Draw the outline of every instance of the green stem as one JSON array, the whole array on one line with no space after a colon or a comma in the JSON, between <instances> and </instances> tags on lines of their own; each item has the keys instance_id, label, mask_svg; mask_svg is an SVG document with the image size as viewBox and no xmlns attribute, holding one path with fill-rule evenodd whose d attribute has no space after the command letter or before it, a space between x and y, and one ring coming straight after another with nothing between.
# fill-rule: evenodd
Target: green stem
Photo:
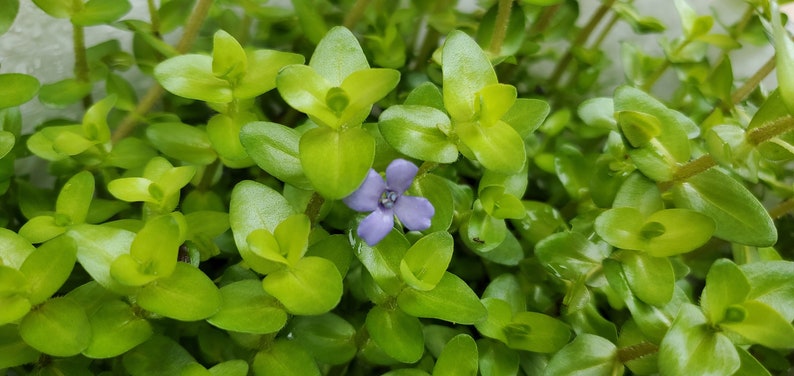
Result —
<instances>
[{"instance_id":1,"label":"green stem","mask_svg":"<svg viewBox=\"0 0 794 376\"><path fill-rule=\"evenodd\" d=\"M784 201L768 211L769 214L772 219L778 219L794 211L794 199L789 199Z\"/></svg>"},{"instance_id":2,"label":"green stem","mask_svg":"<svg viewBox=\"0 0 794 376\"><path fill-rule=\"evenodd\" d=\"M752 91L756 89L762 80L774 70L776 65L775 56L773 55L765 64L738 89L733 94L731 97L732 104L735 105L745 99Z\"/></svg>"},{"instance_id":3,"label":"green stem","mask_svg":"<svg viewBox=\"0 0 794 376\"><path fill-rule=\"evenodd\" d=\"M361 18L367 8L371 2L371 0L357 0L352 9L348 13L345 18L343 24L347 29L352 29Z\"/></svg>"},{"instance_id":4,"label":"green stem","mask_svg":"<svg viewBox=\"0 0 794 376\"><path fill-rule=\"evenodd\" d=\"M153 34L158 37L160 37L160 20L158 10L154 0L147 0L148 9L150 18L150 22Z\"/></svg>"},{"instance_id":5,"label":"green stem","mask_svg":"<svg viewBox=\"0 0 794 376\"><path fill-rule=\"evenodd\" d=\"M304 212L309 218L313 227L318 220L320 215L320 211L325 201L323 197L316 192L314 192L311 197Z\"/></svg>"},{"instance_id":6,"label":"green stem","mask_svg":"<svg viewBox=\"0 0 794 376\"><path fill-rule=\"evenodd\" d=\"M672 180L660 183L659 187L662 192L667 190L677 183L683 182L694 176L695 176L717 165L717 164L711 155L706 154L679 167L673 174Z\"/></svg>"},{"instance_id":7,"label":"green stem","mask_svg":"<svg viewBox=\"0 0 794 376\"><path fill-rule=\"evenodd\" d=\"M84 30L83 26L73 24L73 41L75 60L74 72L76 80L81 83L88 83L90 82L88 65L86 51ZM82 98L83 105L86 109L91 106L92 102L91 92Z\"/></svg>"},{"instance_id":8,"label":"green stem","mask_svg":"<svg viewBox=\"0 0 794 376\"><path fill-rule=\"evenodd\" d=\"M752 145L757 145L770 140L773 138L794 130L794 117L790 116L784 116L764 125L760 127L751 129L746 133L745 137L748 143Z\"/></svg>"},{"instance_id":9,"label":"green stem","mask_svg":"<svg viewBox=\"0 0 794 376\"><path fill-rule=\"evenodd\" d=\"M560 4L555 4L555 5L544 7L541 13L532 26L529 31L529 35L535 35L540 33L545 30L551 23L554 17L560 8Z\"/></svg>"},{"instance_id":10,"label":"green stem","mask_svg":"<svg viewBox=\"0 0 794 376\"><path fill-rule=\"evenodd\" d=\"M640 343L630 346L620 348L617 355L618 359L621 363L625 363L629 361L639 359L643 357L657 353L659 349L657 345L649 342L640 342Z\"/></svg>"},{"instance_id":11,"label":"green stem","mask_svg":"<svg viewBox=\"0 0 794 376\"><path fill-rule=\"evenodd\" d=\"M128 113L113 133L111 142L116 143L128 135L132 133L137 126L140 119L157 103L164 93L164 90L158 83L151 87L132 112ZM179 53L185 53L194 42L203 23L206 18L210 8L213 4L213 0L199 0L190 17L184 29L183 35L177 44L176 49Z\"/></svg>"},{"instance_id":12,"label":"green stem","mask_svg":"<svg viewBox=\"0 0 794 376\"><path fill-rule=\"evenodd\" d=\"M642 86L642 90L649 93L654 85L661 77L671 65L670 57L666 57L662 64L653 72L649 75L648 79L644 82ZM670 55L674 56L681 52L691 41L691 40L687 38L680 43Z\"/></svg>"},{"instance_id":13,"label":"green stem","mask_svg":"<svg viewBox=\"0 0 794 376\"><path fill-rule=\"evenodd\" d=\"M570 47L557 63L549 80L550 86L554 86L557 84L573 58L573 49L577 46L583 45L584 43L610 9L615 0L608 0L601 5L593 14L584 27L580 31L572 43Z\"/></svg>"},{"instance_id":14,"label":"green stem","mask_svg":"<svg viewBox=\"0 0 794 376\"><path fill-rule=\"evenodd\" d=\"M493 32L491 38L489 51L496 57L500 54L504 40L505 40L510 19L513 0L499 0L496 19Z\"/></svg>"}]
</instances>

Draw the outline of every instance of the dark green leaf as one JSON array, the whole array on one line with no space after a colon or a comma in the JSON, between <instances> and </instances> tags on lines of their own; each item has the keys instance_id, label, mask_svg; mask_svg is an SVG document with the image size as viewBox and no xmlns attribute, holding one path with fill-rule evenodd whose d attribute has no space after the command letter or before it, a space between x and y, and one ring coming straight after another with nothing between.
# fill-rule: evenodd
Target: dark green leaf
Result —
<instances>
[{"instance_id":1,"label":"dark green leaf","mask_svg":"<svg viewBox=\"0 0 794 376\"><path fill-rule=\"evenodd\" d=\"M379 306L374 306L368 313L366 319L366 327L372 339L386 354L403 363L413 363L418 361L424 352L424 338L422 330L422 323L415 317L409 315L398 309L389 309Z\"/></svg>"},{"instance_id":2,"label":"dark green leaf","mask_svg":"<svg viewBox=\"0 0 794 376\"><path fill-rule=\"evenodd\" d=\"M453 274L446 272L435 288L429 291L420 291L408 288L404 289L397 299L399 307L407 313L417 317L435 318L461 324L471 324L484 318L487 312L477 296L465 282Z\"/></svg>"},{"instance_id":3,"label":"dark green leaf","mask_svg":"<svg viewBox=\"0 0 794 376\"><path fill-rule=\"evenodd\" d=\"M445 346L438 358L433 369L433 376L476 376L478 369L478 349L477 345L472 337L466 334L459 334L451 339Z\"/></svg>"},{"instance_id":4,"label":"dark green leaf","mask_svg":"<svg viewBox=\"0 0 794 376\"><path fill-rule=\"evenodd\" d=\"M734 179L715 169L710 169L689 179L685 182L676 185L672 188L674 201L678 207L688 208L702 213L712 218L716 224L714 236L730 241L743 244L763 247L773 245L777 240L777 232L770 216L755 196Z\"/></svg>"}]
</instances>

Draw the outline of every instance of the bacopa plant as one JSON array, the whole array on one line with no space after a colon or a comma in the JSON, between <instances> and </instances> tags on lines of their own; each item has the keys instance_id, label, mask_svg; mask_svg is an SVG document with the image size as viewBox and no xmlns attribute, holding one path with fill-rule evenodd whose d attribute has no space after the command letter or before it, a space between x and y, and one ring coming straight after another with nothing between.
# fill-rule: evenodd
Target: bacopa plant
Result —
<instances>
[{"instance_id":1,"label":"bacopa plant","mask_svg":"<svg viewBox=\"0 0 794 376\"><path fill-rule=\"evenodd\" d=\"M132 7L128 0L32 0L51 17L69 19L74 31L75 76L47 84L23 73L0 73L0 373L11 375L291 375L488 376L511 375L789 375L794 361L794 168L794 44L777 0L730 1L740 16L730 20L698 13L684 0L673 1L682 25L660 40L661 54L625 41L617 57L605 52L605 36L621 23L637 34L658 34L668 27L627 0L602 0L592 13L582 14L577 0L483 0L460 7L456 0L294 0L277 5L248 0L149 0L147 20L123 18ZM82 107L82 117L53 119L23 130L21 105L36 99L49 107ZM133 40L128 51L117 39L86 47L84 37L98 24L127 31ZM754 75L737 72L730 61L738 56L758 53L758 45L775 50ZM0 0L0 34L14 23L20 0ZM607 80L603 74L618 65L624 72L622 83ZM27 169L14 162L31 159L47 169ZM761 84L774 71L776 88Z\"/></svg>"}]
</instances>

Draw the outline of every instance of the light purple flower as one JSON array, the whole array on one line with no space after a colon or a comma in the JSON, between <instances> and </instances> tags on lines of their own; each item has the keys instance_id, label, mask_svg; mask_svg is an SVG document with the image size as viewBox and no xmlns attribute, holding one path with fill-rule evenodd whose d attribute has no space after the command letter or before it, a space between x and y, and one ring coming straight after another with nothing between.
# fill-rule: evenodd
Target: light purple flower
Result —
<instances>
[{"instance_id":1,"label":"light purple flower","mask_svg":"<svg viewBox=\"0 0 794 376\"><path fill-rule=\"evenodd\" d=\"M409 161L402 159L396 159L390 163L386 170L386 177L385 181L374 169L370 169L369 173L359 188L343 200L351 209L361 212L372 212L359 225L357 233L368 245L373 246L382 240L391 230L394 225L394 215L407 229L415 231L421 231L429 228L434 211L434 207L426 198L405 195L403 194L410 186L418 171L418 167Z\"/></svg>"}]
</instances>

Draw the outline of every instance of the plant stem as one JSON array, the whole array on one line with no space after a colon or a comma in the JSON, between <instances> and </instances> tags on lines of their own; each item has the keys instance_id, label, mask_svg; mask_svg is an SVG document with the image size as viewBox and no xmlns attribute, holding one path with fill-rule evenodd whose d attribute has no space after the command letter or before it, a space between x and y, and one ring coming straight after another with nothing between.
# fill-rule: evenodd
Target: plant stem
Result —
<instances>
[{"instance_id":1,"label":"plant stem","mask_svg":"<svg viewBox=\"0 0 794 376\"><path fill-rule=\"evenodd\" d=\"M615 0L608 0L602 4L601 4L575 38L570 47L558 62L549 80L550 86L555 86L559 81L573 57L573 52L574 47L582 45L592 33L593 31L610 9Z\"/></svg>"},{"instance_id":2,"label":"plant stem","mask_svg":"<svg viewBox=\"0 0 794 376\"><path fill-rule=\"evenodd\" d=\"M155 83L144 96L133 111L127 114L112 135L112 142L116 143L134 131L139 119L152 108L157 101L163 96L164 90L160 85ZM179 53L186 53L195 40L214 0L199 0L191 15L181 38L177 44L176 49Z\"/></svg>"},{"instance_id":3,"label":"plant stem","mask_svg":"<svg viewBox=\"0 0 794 376\"><path fill-rule=\"evenodd\" d=\"M671 180L669 181L660 183L659 187L661 191L665 191L672 187L674 184L685 181L690 178L699 174L717 165L717 164L711 155L706 154L694 160L693 160L682 166L676 169Z\"/></svg>"},{"instance_id":4,"label":"plant stem","mask_svg":"<svg viewBox=\"0 0 794 376\"><path fill-rule=\"evenodd\" d=\"M793 211L794 211L794 199L789 199L782 202L773 208L768 211L769 214L772 219L778 219Z\"/></svg>"},{"instance_id":5,"label":"plant stem","mask_svg":"<svg viewBox=\"0 0 794 376\"><path fill-rule=\"evenodd\" d=\"M160 20L158 10L154 1L155 0L147 0L148 9L150 18L150 22L153 34L160 37Z\"/></svg>"},{"instance_id":6,"label":"plant stem","mask_svg":"<svg viewBox=\"0 0 794 376\"><path fill-rule=\"evenodd\" d=\"M495 56L497 56L501 53L502 46L506 36L510 20L512 6L513 0L499 0L496 19L493 32L491 38L489 51Z\"/></svg>"},{"instance_id":7,"label":"plant stem","mask_svg":"<svg viewBox=\"0 0 794 376\"><path fill-rule=\"evenodd\" d=\"M757 128L754 128L748 131L745 136L747 142L753 145L758 145L771 139L778 136L794 130L794 117L789 115L777 119L769 123Z\"/></svg>"},{"instance_id":8,"label":"plant stem","mask_svg":"<svg viewBox=\"0 0 794 376\"><path fill-rule=\"evenodd\" d=\"M325 201L323 197L314 191L311 197L304 212L309 218L312 226L314 226L319 218L321 208Z\"/></svg>"},{"instance_id":9,"label":"plant stem","mask_svg":"<svg viewBox=\"0 0 794 376\"><path fill-rule=\"evenodd\" d=\"M357 0L353 6L353 8L349 11L344 20L343 24L346 28L351 29L355 26L356 23L360 20L369 4L371 3L371 0Z\"/></svg>"},{"instance_id":10,"label":"plant stem","mask_svg":"<svg viewBox=\"0 0 794 376\"><path fill-rule=\"evenodd\" d=\"M72 24L73 28L73 43L75 59L74 73L77 81L81 83L90 83L89 74L89 70L86 53L85 38L83 26ZM86 109L92 105L92 97L90 92L82 98L83 107Z\"/></svg>"},{"instance_id":11,"label":"plant stem","mask_svg":"<svg viewBox=\"0 0 794 376\"><path fill-rule=\"evenodd\" d=\"M774 54L765 64L738 89L733 94L731 97L732 104L735 105L745 99L760 83L760 82L774 70L776 64Z\"/></svg>"},{"instance_id":12,"label":"plant stem","mask_svg":"<svg viewBox=\"0 0 794 376\"><path fill-rule=\"evenodd\" d=\"M658 346L652 343L648 342L640 342L640 343L630 346L620 348L617 355L619 362L625 363L629 361L638 359L655 353L659 350Z\"/></svg>"},{"instance_id":13,"label":"plant stem","mask_svg":"<svg viewBox=\"0 0 794 376\"><path fill-rule=\"evenodd\" d=\"M560 8L560 4L555 4L555 5L544 7L542 13L538 17L535 22L530 29L529 32L530 35L534 35L539 33L546 29L552 21L553 17L557 12Z\"/></svg>"}]
</instances>

